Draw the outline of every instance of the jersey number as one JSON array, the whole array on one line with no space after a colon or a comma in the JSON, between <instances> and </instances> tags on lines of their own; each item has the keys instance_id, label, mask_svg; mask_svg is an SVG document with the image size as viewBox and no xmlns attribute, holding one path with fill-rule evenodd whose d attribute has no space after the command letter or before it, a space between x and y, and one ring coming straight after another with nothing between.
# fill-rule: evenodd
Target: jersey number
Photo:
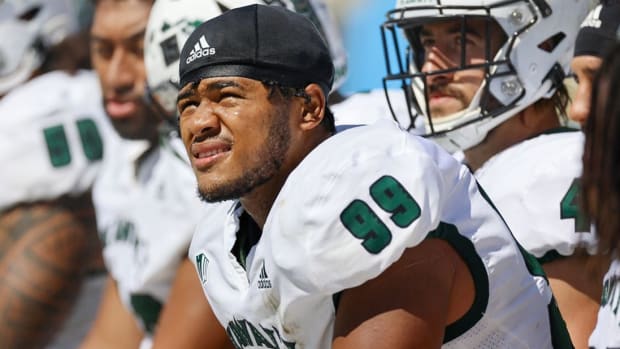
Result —
<instances>
[{"instance_id":1,"label":"jersey number","mask_svg":"<svg viewBox=\"0 0 620 349\"><path fill-rule=\"evenodd\" d=\"M362 246L369 252L373 254L378 254L391 242L392 236L391 232L385 224L366 202L355 198L340 214L340 220L353 236L362 240ZM418 204L402 185L393 176L383 176L373 183L369 189L372 198L380 208L387 212L392 214L390 218L394 224L401 228L405 228L414 222L421 215L421 210Z\"/></svg>"},{"instance_id":2,"label":"jersey number","mask_svg":"<svg viewBox=\"0 0 620 349\"><path fill-rule=\"evenodd\" d=\"M560 207L561 219L574 219L574 226L575 232L590 232L590 227L591 223L589 218L581 209L579 204L580 200L580 189L581 187L579 178L575 178L571 184L568 191L561 200Z\"/></svg>"},{"instance_id":3,"label":"jersey number","mask_svg":"<svg viewBox=\"0 0 620 349\"><path fill-rule=\"evenodd\" d=\"M52 166L56 168L68 165L71 161L71 153L68 140L63 125L56 125L44 129L43 131L48 150ZM75 121L78 131L84 154L88 160L93 161L100 160L103 155L103 143L97 126L93 120L89 119L82 119Z\"/></svg>"}]
</instances>

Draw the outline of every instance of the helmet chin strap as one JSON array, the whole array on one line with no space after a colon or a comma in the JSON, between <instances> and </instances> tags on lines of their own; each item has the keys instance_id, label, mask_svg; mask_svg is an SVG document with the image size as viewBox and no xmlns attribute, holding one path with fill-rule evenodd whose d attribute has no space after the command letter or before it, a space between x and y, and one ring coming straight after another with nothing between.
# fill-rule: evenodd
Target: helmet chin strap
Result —
<instances>
[{"instance_id":1,"label":"helmet chin strap","mask_svg":"<svg viewBox=\"0 0 620 349\"><path fill-rule=\"evenodd\" d=\"M424 91L422 90L414 83L412 85L415 97L418 101L423 101L419 104L425 117L423 119L426 133L431 135L434 133L439 133L449 131L454 128L454 121L459 120L468 119L473 114L479 115L481 111L480 102L481 97L486 85L486 80L484 80L469 104L466 108L454 113L434 119L429 115L430 111L425 103L426 99L424 95Z\"/></svg>"}]
</instances>

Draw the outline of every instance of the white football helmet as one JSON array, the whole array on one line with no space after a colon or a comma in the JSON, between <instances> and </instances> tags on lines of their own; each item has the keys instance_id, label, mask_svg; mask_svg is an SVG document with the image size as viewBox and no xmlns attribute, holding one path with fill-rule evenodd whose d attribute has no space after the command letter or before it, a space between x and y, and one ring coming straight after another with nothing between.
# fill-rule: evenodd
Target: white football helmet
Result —
<instances>
[{"instance_id":1,"label":"white football helmet","mask_svg":"<svg viewBox=\"0 0 620 349\"><path fill-rule=\"evenodd\" d=\"M0 95L4 94L11 89L27 80L36 69L40 67L44 60L48 49L78 29L78 21L74 1L70 0L0 0L0 53Z\"/></svg>"},{"instance_id":2,"label":"white football helmet","mask_svg":"<svg viewBox=\"0 0 620 349\"><path fill-rule=\"evenodd\" d=\"M230 9L253 4L263 4L281 6L305 15L310 18L323 34L330 48L336 71L333 90L337 89L344 81L347 68L347 58L341 36L336 23L331 16L322 0L156 0L152 8L146 30L145 41L145 65L147 73L147 84L149 91L148 95L167 120L176 123L176 102L179 86L179 55L184 43L195 28L203 22Z\"/></svg>"},{"instance_id":3,"label":"white football helmet","mask_svg":"<svg viewBox=\"0 0 620 349\"><path fill-rule=\"evenodd\" d=\"M423 128L422 133L435 139L448 151L465 150L481 142L490 130L542 98L550 98L568 73L575 39L581 23L588 13L591 0L398 0L395 9L388 12L386 21L382 26L382 37L386 56L387 74L383 81L384 87L396 82L404 91L411 106L409 128ZM466 64L464 56L458 66L426 73L421 71L425 53L418 36L421 26L430 22L452 20L460 21L463 31L468 18L484 19L496 22L504 32L507 39L495 54L488 49L486 63L473 66ZM462 111L433 120L428 109L428 87L427 80L430 75L439 75L466 69L485 69L485 78L469 105ZM400 52L399 33L403 33L407 41L406 52ZM415 122L415 115L424 116L423 122ZM488 35L486 46L490 47Z\"/></svg>"}]
</instances>

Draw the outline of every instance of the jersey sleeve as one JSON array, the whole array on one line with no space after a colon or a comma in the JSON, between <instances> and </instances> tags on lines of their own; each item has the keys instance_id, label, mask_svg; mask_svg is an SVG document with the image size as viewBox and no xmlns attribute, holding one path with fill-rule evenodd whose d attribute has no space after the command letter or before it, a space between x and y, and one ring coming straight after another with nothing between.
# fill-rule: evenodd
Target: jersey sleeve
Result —
<instances>
[{"instance_id":1,"label":"jersey sleeve","mask_svg":"<svg viewBox=\"0 0 620 349\"><path fill-rule=\"evenodd\" d=\"M103 156L104 143L112 131L102 108L98 83L93 73L81 72L74 76L56 72L41 76L29 82L5 96L0 103L0 161L3 165L0 177L0 211L20 203L51 200L64 195L78 195L91 188Z\"/></svg>"},{"instance_id":2,"label":"jersey sleeve","mask_svg":"<svg viewBox=\"0 0 620 349\"><path fill-rule=\"evenodd\" d=\"M440 155L444 161L452 161L449 166L457 173L460 166L456 161L445 159L444 154L433 146L425 146L416 138L392 127L365 126L346 131L323 144L305 160L289 177L272 210L275 215L268 220L264 233L274 234L272 250L278 263L300 288L314 292L333 293L359 285L377 276L398 259L406 248L419 244L439 223L443 202L449 193L451 184L446 181L435 156ZM384 139L398 139L387 143Z\"/></svg>"},{"instance_id":3,"label":"jersey sleeve","mask_svg":"<svg viewBox=\"0 0 620 349\"><path fill-rule=\"evenodd\" d=\"M581 174L581 160L583 145L583 136L581 132L567 132L540 136L507 150L491 159L476 175L482 186L498 208L516 238L526 250L544 262L557 253L564 256L571 256L578 247L584 247L591 253L595 253L597 244L595 235L591 229L589 219L579 209L579 178Z\"/></svg>"}]
</instances>

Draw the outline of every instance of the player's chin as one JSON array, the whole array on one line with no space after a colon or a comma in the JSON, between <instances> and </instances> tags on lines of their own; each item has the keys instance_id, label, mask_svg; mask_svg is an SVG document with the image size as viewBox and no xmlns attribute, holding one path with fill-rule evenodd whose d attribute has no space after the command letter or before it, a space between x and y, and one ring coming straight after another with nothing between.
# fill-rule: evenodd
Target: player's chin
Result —
<instances>
[{"instance_id":1,"label":"player's chin","mask_svg":"<svg viewBox=\"0 0 620 349\"><path fill-rule=\"evenodd\" d=\"M238 198L241 194L237 188L228 183L211 178L199 178L198 191L199 196L201 200L205 202L212 203L230 200L234 200Z\"/></svg>"}]
</instances>

